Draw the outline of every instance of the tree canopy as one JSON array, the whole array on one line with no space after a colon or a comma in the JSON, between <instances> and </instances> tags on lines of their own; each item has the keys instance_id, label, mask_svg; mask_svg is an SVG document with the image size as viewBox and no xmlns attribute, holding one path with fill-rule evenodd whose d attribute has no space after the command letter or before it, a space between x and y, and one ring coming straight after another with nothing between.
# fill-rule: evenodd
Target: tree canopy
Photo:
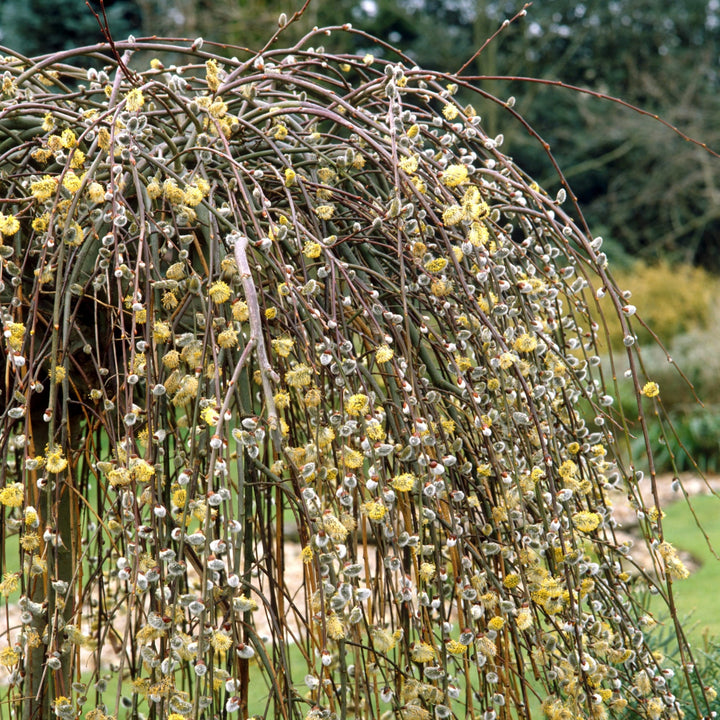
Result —
<instances>
[{"instance_id":1,"label":"tree canopy","mask_svg":"<svg viewBox=\"0 0 720 720\"><path fill-rule=\"evenodd\" d=\"M717 115L719 12L714 3L701 0L669 4L651 0L587 4L576 0L551 0L531 6L528 17L505 28L469 67L468 74L509 78L504 81L482 80L485 89L497 96L517 96L520 110L551 146L569 175L590 221L605 235L608 252L619 261L627 256L683 261L717 269L718 218L714 198L717 192L707 155L626 112L553 88L509 81L517 76L559 80L617 96L662 116L711 147L720 147L712 119ZM513 2L457 2L453 0L340 0L332 3L311 2L300 21L287 30L286 43L291 44L315 25L338 25L348 21L404 51L418 66L454 73L522 4ZM106 3L112 34L121 39L129 35L203 37L259 50L281 11L289 17L303 5L297 0L252 1L231 3L208 0L117 0ZM6 0L0 15L1 42L31 55L95 41L99 37L97 22L81 0L59 4L45 0ZM519 125L502 127L511 154L555 192L553 170ZM333 52L384 53L365 36L330 37L326 46ZM491 134L499 133L495 107L481 102L477 108ZM632 190L641 184L646 191L638 198Z\"/></svg>"}]
</instances>

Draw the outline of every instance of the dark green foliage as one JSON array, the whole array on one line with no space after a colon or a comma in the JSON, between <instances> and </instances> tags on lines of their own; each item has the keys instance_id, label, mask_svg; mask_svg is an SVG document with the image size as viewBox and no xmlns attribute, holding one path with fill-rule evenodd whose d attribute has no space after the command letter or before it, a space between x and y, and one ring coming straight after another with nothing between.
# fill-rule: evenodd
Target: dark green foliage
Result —
<instances>
[{"instance_id":1,"label":"dark green foliage","mask_svg":"<svg viewBox=\"0 0 720 720\"><path fill-rule=\"evenodd\" d=\"M26 55L38 55L103 41L104 37L97 21L84 0L5 0L0 6L0 43L9 46ZM141 28L141 14L137 4L132 0L109 0L105 3L107 18L114 34L121 38ZM92 6L100 12L99 2L94 2Z\"/></svg>"}]
</instances>

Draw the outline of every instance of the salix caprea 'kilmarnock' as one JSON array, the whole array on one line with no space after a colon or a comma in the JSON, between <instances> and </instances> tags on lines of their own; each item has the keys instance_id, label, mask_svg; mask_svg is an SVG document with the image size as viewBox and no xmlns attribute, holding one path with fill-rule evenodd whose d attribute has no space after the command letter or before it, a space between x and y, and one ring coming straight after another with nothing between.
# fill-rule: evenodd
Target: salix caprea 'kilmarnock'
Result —
<instances>
[{"instance_id":1,"label":"salix caprea 'kilmarnock'","mask_svg":"<svg viewBox=\"0 0 720 720\"><path fill-rule=\"evenodd\" d=\"M244 717L254 709L278 718L528 718L682 717L675 689L695 676L691 651L675 621L683 664L676 676L647 644L655 621L638 601L634 586L651 587L673 610L672 584L689 573L663 534L659 507L647 507L639 494L643 466L653 480L652 459L623 456L624 418L614 412L597 349L604 313L620 316L628 350L615 364L634 378L639 416L659 402L660 387L640 371L632 328L634 309L609 276L601 245L582 225L565 190L551 198L502 151L502 136L487 137L478 111L490 99L460 79L418 69L405 57L333 56L318 46L327 31L314 31L294 48L226 59L209 43L132 40L29 60L7 52L0 65L0 213L4 382L2 401L2 506L5 555L20 554L18 570L5 572L0 589L17 618L2 635L3 702L20 713L99 720L123 711L119 697L150 718ZM637 566L631 547L616 538L610 490L628 493L638 511L655 571ZM714 693L709 688L691 701L702 715Z\"/></svg>"}]
</instances>

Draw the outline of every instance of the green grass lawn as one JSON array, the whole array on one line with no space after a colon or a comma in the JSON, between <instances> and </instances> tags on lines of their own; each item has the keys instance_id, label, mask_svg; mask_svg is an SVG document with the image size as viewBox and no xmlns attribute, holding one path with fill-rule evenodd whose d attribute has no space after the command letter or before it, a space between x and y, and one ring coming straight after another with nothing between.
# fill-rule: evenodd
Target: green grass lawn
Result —
<instances>
[{"instance_id":1,"label":"green grass lawn","mask_svg":"<svg viewBox=\"0 0 720 720\"><path fill-rule=\"evenodd\" d=\"M695 644L701 646L703 635L720 638L720 614L717 609L720 598L720 561L713 554L686 503L681 501L667 507L663 525L666 538L677 548L688 551L702 565L689 578L675 582L673 586L680 617L686 623L688 634ZM697 518L707 534L715 551L720 555L720 497L702 496L692 500Z\"/></svg>"}]
</instances>

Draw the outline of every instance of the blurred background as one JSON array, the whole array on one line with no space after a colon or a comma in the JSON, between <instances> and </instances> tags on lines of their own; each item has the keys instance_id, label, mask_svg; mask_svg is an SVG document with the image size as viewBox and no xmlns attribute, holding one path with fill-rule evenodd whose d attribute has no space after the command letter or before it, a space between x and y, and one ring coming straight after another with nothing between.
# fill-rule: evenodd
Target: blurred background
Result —
<instances>
[{"instance_id":1,"label":"blurred background","mask_svg":"<svg viewBox=\"0 0 720 720\"><path fill-rule=\"evenodd\" d=\"M666 443L665 468L670 469L670 452L676 453L679 470L691 468L682 445L693 453L704 470L720 471L720 318L717 312L720 263L720 161L652 119L612 103L557 87L511 80L477 80L483 89L503 100L515 96L515 108L548 144L578 197L593 236L601 235L619 285L633 289L633 302L694 385L706 408L701 408L659 348L645 352L647 374L662 387L661 397L674 422L679 437L663 437L658 427L657 443ZM720 152L719 93L720 0L620 0L606 1L542 0L529 8L527 16L508 26L466 69L465 75L533 77L560 81L616 96L664 119ZM314 26L351 24L394 45L420 66L450 72L458 70L502 23L520 10L522 3L502 0L312 0L302 19L287 30L283 43L294 43ZM158 35L204 39L259 50L276 28L279 13L290 15L302 6L300 0L107 0L105 10L114 37ZM0 0L0 43L28 56L103 40L95 17L83 0ZM559 188L556 173L536 139L500 106L489 102L479 109L488 135L504 134L504 148L551 194ZM370 52L379 57L387 52L365 36L337 32L324 40L328 52Z\"/></svg>"}]
</instances>

